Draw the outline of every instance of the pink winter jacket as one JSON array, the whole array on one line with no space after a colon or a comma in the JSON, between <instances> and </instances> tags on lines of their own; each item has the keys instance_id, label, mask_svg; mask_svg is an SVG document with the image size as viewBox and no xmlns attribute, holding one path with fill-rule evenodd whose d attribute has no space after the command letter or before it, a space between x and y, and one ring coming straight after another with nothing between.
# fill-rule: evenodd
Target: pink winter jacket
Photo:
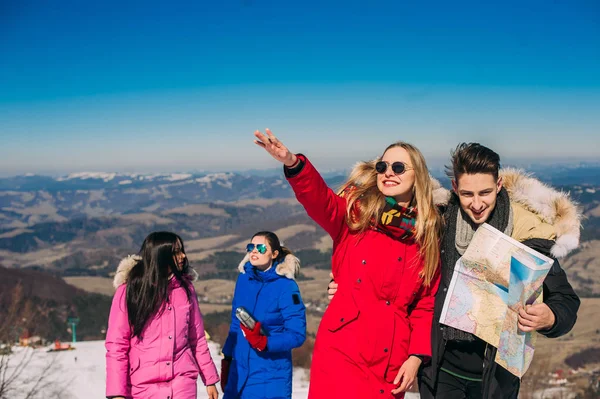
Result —
<instances>
[{"instance_id":1,"label":"pink winter jacket","mask_svg":"<svg viewBox=\"0 0 600 399\"><path fill-rule=\"evenodd\" d=\"M141 398L196 399L197 389L196 383L199 373L205 385L212 385L219 381L218 373L211 357L205 335L203 322L193 284L188 285L192 290L192 300L188 300L185 290L176 279L172 279L169 288L169 301L161 314L155 316L147 325L143 333L143 340L131 336L126 303L126 279L129 271L140 257L131 256L121 261L115 279L114 284L117 289L113 299L105 344L106 350L106 397L121 396L134 399Z\"/></svg>"}]
</instances>

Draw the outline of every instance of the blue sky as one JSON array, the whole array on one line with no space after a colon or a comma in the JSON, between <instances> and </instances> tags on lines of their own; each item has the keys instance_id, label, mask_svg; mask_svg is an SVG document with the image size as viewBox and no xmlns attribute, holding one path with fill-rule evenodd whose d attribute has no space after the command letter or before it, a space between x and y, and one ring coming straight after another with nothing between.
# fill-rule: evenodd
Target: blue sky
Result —
<instances>
[{"instance_id":1,"label":"blue sky","mask_svg":"<svg viewBox=\"0 0 600 399\"><path fill-rule=\"evenodd\" d=\"M600 152L600 5L596 0L504 2L488 4L478 1L435 2L373 1L290 2L257 0L172 2L133 2L29 1L0 1L0 174L9 175L27 172L54 173L88 170L119 171L170 171L269 168L277 165L252 144L252 131L269 127L294 151L307 153L321 168L343 168L358 160L373 158L392 141L405 140L418 145L432 165L444 162L451 148L461 141L479 141L494 148L506 160L599 160Z\"/></svg>"}]
</instances>

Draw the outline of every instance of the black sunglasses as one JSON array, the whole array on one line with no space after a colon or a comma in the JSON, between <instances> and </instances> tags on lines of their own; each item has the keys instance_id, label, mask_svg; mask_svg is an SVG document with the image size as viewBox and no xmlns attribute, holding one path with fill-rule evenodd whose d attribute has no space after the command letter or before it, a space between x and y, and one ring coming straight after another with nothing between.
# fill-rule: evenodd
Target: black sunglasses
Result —
<instances>
[{"instance_id":1,"label":"black sunglasses","mask_svg":"<svg viewBox=\"0 0 600 399\"><path fill-rule=\"evenodd\" d=\"M384 174L388 170L388 166L390 166L394 174L399 175L403 174L408 170L413 169L409 167L403 162L395 162L390 165L387 161L378 161L375 165L375 169L378 174Z\"/></svg>"}]
</instances>

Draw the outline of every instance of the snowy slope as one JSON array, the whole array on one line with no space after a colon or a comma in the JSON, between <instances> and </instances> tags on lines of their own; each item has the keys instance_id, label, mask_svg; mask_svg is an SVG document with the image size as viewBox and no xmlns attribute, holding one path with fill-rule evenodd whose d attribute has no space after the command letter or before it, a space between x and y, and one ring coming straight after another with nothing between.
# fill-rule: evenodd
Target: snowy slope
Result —
<instances>
[{"instance_id":1,"label":"snowy slope","mask_svg":"<svg viewBox=\"0 0 600 399\"><path fill-rule=\"evenodd\" d=\"M74 399L103 398L105 390L105 354L104 341L89 341L75 344L76 350L61 352L46 352L46 349L38 349L33 351L33 356L29 365L22 374L20 382L30 381L42 372L45 366L54 361L51 369L45 373L54 383L45 389L39 397L47 398L54 397L54 391L58 389L62 391L60 395L61 399ZM308 388L307 373L302 369L296 369L294 373L293 399L307 399ZM11 365L15 366L19 360L31 353L30 349L17 348L11 359ZM217 344L209 343L210 349L218 370L220 370L220 349ZM205 388L199 379L198 399L208 398ZM417 399L419 395L409 394L406 399ZM14 395L12 399L22 399L24 395Z\"/></svg>"}]
</instances>

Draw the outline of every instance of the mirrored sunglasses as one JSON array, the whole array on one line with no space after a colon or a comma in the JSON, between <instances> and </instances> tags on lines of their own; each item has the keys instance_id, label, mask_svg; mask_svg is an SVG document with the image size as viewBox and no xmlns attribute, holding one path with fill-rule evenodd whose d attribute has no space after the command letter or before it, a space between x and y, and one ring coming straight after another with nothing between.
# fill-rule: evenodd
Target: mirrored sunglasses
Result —
<instances>
[{"instance_id":1,"label":"mirrored sunglasses","mask_svg":"<svg viewBox=\"0 0 600 399\"><path fill-rule=\"evenodd\" d=\"M260 254L265 254L267 250L267 248L265 244L258 244L248 243L246 247L246 251L249 253L253 251L255 247Z\"/></svg>"}]
</instances>

